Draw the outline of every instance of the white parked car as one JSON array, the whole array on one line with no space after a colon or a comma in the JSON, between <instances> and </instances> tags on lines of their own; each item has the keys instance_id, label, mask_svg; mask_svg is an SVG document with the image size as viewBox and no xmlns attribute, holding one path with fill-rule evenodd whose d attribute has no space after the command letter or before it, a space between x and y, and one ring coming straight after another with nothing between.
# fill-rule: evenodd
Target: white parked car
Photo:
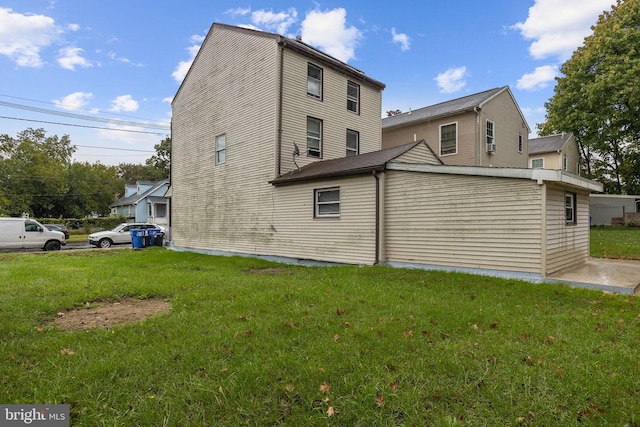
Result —
<instances>
[{"instance_id":1,"label":"white parked car","mask_svg":"<svg viewBox=\"0 0 640 427\"><path fill-rule=\"evenodd\" d=\"M165 228L159 225L151 223L122 223L113 229L108 231L104 231L93 233L88 236L88 242L97 247L104 248L108 248L113 245L124 244L132 244L131 230L138 229L160 229L164 234Z\"/></svg>"},{"instance_id":2,"label":"white parked car","mask_svg":"<svg viewBox=\"0 0 640 427\"><path fill-rule=\"evenodd\" d=\"M56 250L60 250L61 246L65 245L65 235L59 231L51 231L35 220L27 218L3 218L0 218L0 249L30 249L41 248L46 251Z\"/></svg>"}]
</instances>

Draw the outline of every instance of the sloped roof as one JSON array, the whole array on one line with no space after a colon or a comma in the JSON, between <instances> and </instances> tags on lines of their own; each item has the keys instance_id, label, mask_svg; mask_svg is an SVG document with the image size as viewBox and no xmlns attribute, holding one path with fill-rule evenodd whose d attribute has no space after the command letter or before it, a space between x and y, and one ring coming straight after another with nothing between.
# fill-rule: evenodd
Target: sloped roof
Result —
<instances>
[{"instance_id":1,"label":"sloped roof","mask_svg":"<svg viewBox=\"0 0 640 427\"><path fill-rule=\"evenodd\" d=\"M373 172L377 171L381 172L385 170L386 163L398 157L422 143L426 145L426 141L422 140L390 148L373 152L329 160L314 162L303 167L299 170L288 173L269 182L274 185L284 185L297 182L351 175Z\"/></svg>"},{"instance_id":2,"label":"sloped roof","mask_svg":"<svg viewBox=\"0 0 640 427\"><path fill-rule=\"evenodd\" d=\"M158 181L139 181L147 185L151 185L151 188L141 194L134 194L130 196L121 198L116 201L109 206L112 207L132 205L137 203L162 186L169 183L169 179L166 179Z\"/></svg>"},{"instance_id":3,"label":"sloped roof","mask_svg":"<svg viewBox=\"0 0 640 427\"><path fill-rule=\"evenodd\" d=\"M399 126L403 126L411 123L434 119L440 117L451 115L467 111L471 111L475 108L481 108L488 101L505 91L509 91L509 86L503 86L452 100L414 110L388 117L382 119L382 129L391 128Z\"/></svg>"},{"instance_id":4,"label":"sloped roof","mask_svg":"<svg viewBox=\"0 0 640 427\"><path fill-rule=\"evenodd\" d=\"M564 134L559 134L536 138L529 139L528 144L528 150L529 154L540 154L544 153L557 152L561 151L569 140L573 137L573 133L568 133Z\"/></svg>"}]
</instances>

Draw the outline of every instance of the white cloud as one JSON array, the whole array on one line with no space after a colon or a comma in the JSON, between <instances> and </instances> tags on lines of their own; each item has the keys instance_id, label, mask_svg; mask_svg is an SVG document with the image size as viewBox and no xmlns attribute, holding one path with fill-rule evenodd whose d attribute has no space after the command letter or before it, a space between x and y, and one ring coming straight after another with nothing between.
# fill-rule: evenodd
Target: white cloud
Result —
<instances>
[{"instance_id":1,"label":"white cloud","mask_svg":"<svg viewBox=\"0 0 640 427\"><path fill-rule=\"evenodd\" d=\"M516 23L513 27L518 30L525 39L533 41L528 49L534 59L542 59L550 57L555 57L562 61L568 59L576 48L582 45L585 37L591 34L591 26L596 24L599 15L606 10L610 10L614 0L591 0L587 1L581 0L535 0L535 4L529 9L529 15L525 21Z\"/></svg>"},{"instance_id":2,"label":"white cloud","mask_svg":"<svg viewBox=\"0 0 640 427\"><path fill-rule=\"evenodd\" d=\"M453 68L449 69L443 73L438 74L434 79L437 83L441 93L452 93L457 91L463 88L466 84L465 78L467 75L466 68L464 65L463 67Z\"/></svg>"},{"instance_id":3,"label":"white cloud","mask_svg":"<svg viewBox=\"0 0 640 427\"><path fill-rule=\"evenodd\" d=\"M233 17L238 16L245 16L251 13L251 9L249 8L243 8L239 7L234 9L229 9L224 13Z\"/></svg>"},{"instance_id":4,"label":"white cloud","mask_svg":"<svg viewBox=\"0 0 640 427\"><path fill-rule=\"evenodd\" d=\"M287 34L289 27L297 21L297 12L295 8L291 8L286 11L275 13L271 11L259 10L251 13L251 19L254 24L269 31L275 32L282 35Z\"/></svg>"},{"instance_id":5,"label":"white cloud","mask_svg":"<svg viewBox=\"0 0 640 427\"><path fill-rule=\"evenodd\" d=\"M138 63L134 63L129 59L125 57L117 56L114 52L110 52L106 55L108 55L108 57L115 61L122 62L128 64L130 64L136 67L143 67L144 65L145 64Z\"/></svg>"},{"instance_id":6,"label":"white cloud","mask_svg":"<svg viewBox=\"0 0 640 427\"><path fill-rule=\"evenodd\" d=\"M76 47L66 47L59 50L59 56L57 60L60 66L66 69L70 70L75 71L75 67L78 66L85 68L94 66L93 64L86 59L81 56L83 49Z\"/></svg>"},{"instance_id":7,"label":"white cloud","mask_svg":"<svg viewBox=\"0 0 640 427\"><path fill-rule=\"evenodd\" d=\"M133 112L138 110L139 106L138 102L133 99L131 95L121 95L116 98L112 101L110 111L117 112Z\"/></svg>"},{"instance_id":8,"label":"white cloud","mask_svg":"<svg viewBox=\"0 0 640 427\"><path fill-rule=\"evenodd\" d=\"M396 32L395 28L392 28L392 39L394 43L396 43L400 44L401 48L402 51L406 51L410 49L410 39L406 34L402 33L396 33Z\"/></svg>"},{"instance_id":9,"label":"white cloud","mask_svg":"<svg viewBox=\"0 0 640 427\"><path fill-rule=\"evenodd\" d=\"M40 56L41 49L45 48L56 42L62 31L55 23L53 18L42 15L27 15L14 13L12 9L0 7L0 54L5 55L19 66L24 67L41 67L44 63Z\"/></svg>"},{"instance_id":10,"label":"white cloud","mask_svg":"<svg viewBox=\"0 0 640 427\"><path fill-rule=\"evenodd\" d=\"M301 35L304 42L317 47L326 53L344 62L347 62L355 57L355 50L359 41L363 36L360 30L353 26L346 27L346 11L343 7L323 12L318 10L309 12L302 23L302 28Z\"/></svg>"},{"instance_id":11,"label":"white cloud","mask_svg":"<svg viewBox=\"0 0 640 427\"><path fill-rule=\"evenodd\" d=\"M67 110L76 110L85 107L93 97L93 93L83 92L75 92L60 99L52 101L58 107Z\"/></svg>"},{"instance_id":12,"label":"white cloud","mask_svg":"<svg viewBox=\"0 0 640 427\"><path fill-rule=\"evenodd\" d=\"M181 83L189 70L200 48L200 44L190 46L187 50L189 53L190 58L185 61L180 61L171 75L177 83ZM194 41L196 36L192 36L192 42Z\"/></svg>"},{"instance_id":13,"label":"white cloud","mask_svg":"<svg viewBox=\"0 0 640 427\"><path fill-rule=\"evenodd\" d=\"M523 75L517 82L516 88L523 90L533 91L547 87L559 74L559 69L557 65L545 65L547 66L536 67L534 71L531 73Z\"/></svg>"}]
</instances>

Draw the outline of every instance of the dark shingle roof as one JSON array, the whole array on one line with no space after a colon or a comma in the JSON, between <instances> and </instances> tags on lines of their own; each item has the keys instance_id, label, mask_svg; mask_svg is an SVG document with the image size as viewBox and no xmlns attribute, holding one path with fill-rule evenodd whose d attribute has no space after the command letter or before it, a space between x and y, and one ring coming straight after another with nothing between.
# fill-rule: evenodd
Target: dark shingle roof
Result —
<instances>
[{"instance_id":1,"label":"dark shingle roof","mask_svg":"<svg viewBox=\"0 0 640 427\"><path fill-rule=\"evenodd\" d=\"M482 104L503 91L508 90L508 86L504 86L452 100L429 106L388 117L382 119L382 129L405 125L409 123L416 122L453 114L465 111L471 111L475 107L482 107Z\"/></svg>"},{"instance_id":2,"label":"dark shingle roof","mask_svg":"<svg viewBox=\"0 0 640 427\"><path fill-rule=\"evenodd\" d=\"M151 188L141 194L137 194L137 193L127 197L123 197L119 199L110 205L110 207L124 206L128 205L132 205L136 203L144 198L151 193L156 190L161 186L169 183L169 179L166 179L158 181L139 181L139 183L147 185L151 185Z\"/></svg>"},{"instance_id":3,"label":"dark shingle roof","mask_svg":"<svg viewBox=\"0 0 640 427\"><path fill-rule=\"evenodd\" d=\"M346 176L385 170L385 164L410 150L420 144L425 142L422 140L390 148L373 152L352 156L322 161L315 162L305 166L298 170L281 176L269 182L274 185L283 185L297 182L341 176Z\"/></svg>"},{"instance_id":4,"label":"dark shingle roof","mask_svg":"<svg viewBox=\"0 0 640 427\"><path fill-rule=\"evenodd\" d=\"M561 151L567 142L573 135L572 133L567 133L565 134L559 134L542 137L539 138L529 139L528 144L528 150L529 154L537 154L553 152L557 152Z\"/></svg>"}]
</instances>

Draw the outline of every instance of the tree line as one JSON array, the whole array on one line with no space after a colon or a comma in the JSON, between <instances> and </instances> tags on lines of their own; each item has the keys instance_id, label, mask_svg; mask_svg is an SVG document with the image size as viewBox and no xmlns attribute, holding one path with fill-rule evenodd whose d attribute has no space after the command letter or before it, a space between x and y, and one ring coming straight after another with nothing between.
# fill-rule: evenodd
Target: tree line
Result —
<instances>
[{"instance_id":1,"label":"tree line","mask_svg":"<svg viewBox=\"0 0 640 427\"><path fill-rule=\"evenodd\" d=\"M72 161L72 155L76 150L67 134L61 137L47 135L45 130L29 128L19 133L15 138L5 134L0 134L0 216L18 216L25 213L38 218L81 218L91 215L107 216L110 212L110 205L123 194L125 184L141 180L156 181L169 177L171 138L167 137L155 146L156 153L143 164L122 163L115 166L107 166L100 163L78 162Z\"/></svg>"}]
</instances>

